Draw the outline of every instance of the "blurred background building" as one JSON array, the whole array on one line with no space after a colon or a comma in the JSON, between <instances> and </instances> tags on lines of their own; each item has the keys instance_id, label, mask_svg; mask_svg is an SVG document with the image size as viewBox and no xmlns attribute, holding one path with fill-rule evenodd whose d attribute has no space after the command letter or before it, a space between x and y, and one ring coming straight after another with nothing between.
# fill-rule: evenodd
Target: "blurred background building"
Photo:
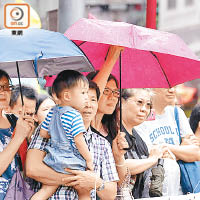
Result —
<instances>
[{"instance_id":1,"label":"blurred background building","mask_svg":"<svg viewBox=\"0 0 200 200\"><path fill-rule=\"evenodd\" d=\"M31 7L32 26L59 32L64 33L68 27L80 18L87 17L115 21L121 21L143 26L146 24L146 0L24 0L24 2L28 3ZM174 33L180 36L199 58L200 56L200 0L157 0L157 29ZM0 0L0 29L3 29L3 5L7 3L23 2L23 0ZM200 80L196 80L186 83L185 85L197 88L197 93L200 97Z\"/></svg>"},{"instance_id":2,"label":"blurred background building","mask_svg":"<svg viewBox=\"0 0 200 200\"><path fill-rule=\"evenodd\" d=\"M145 26L146 20L146 0L45 0L24 0L25 3L26 1L38 15L40 19L42 28L54 31L58 31L63 33L66 29L81 17L96 17L97 19L101 19L115 21L121 21L143 26ZM200 0L157 0L157 29L175 33L179 35L190 47L200 58ZM3 5L7 3L23 2L23 0L0 0L0 29L4 28L3 27Z\"/></svg>"}]
</instances>

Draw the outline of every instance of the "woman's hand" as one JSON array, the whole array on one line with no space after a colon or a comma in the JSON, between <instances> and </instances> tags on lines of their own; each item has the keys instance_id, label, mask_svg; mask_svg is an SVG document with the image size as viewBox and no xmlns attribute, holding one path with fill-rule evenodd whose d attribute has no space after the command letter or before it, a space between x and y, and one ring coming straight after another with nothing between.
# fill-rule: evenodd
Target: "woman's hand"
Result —
<instances>
[{"instance_id":1,"label":"woman's hand","mask_svg":"<svg viewBox=\"0 0 200 200\"><path fill-rule=\"evenodd\" d=\"M162 158L167 158L176 160L176 159L175 155L171 152L170 147L171 146L167 144L163 144L162 147L163 151L163 155Z\"/></svg>"},{"instance_id":2,"label":"woman's hand","mask_svg":"<svg viewBox=\"0 0 200 200\"><path fill-rule=\"evenodd\" d=\"M124 47L119 46L115 46L111 45L109 48L107 57L106 58L106 62L112 62L110 61L117 62L115 61L119 58L120 52L122 52L124 49Z\"/></svg>"},{"instance_id":3,"label":"woman's hand","mask_svg":"<svg viewBox=\"0 0 200 200\"><path fill-rule=\"evenodd\" d=\"M27 137L29 137L32 132L34 128L34 120L33 116L25 115L24 112L24 110L17 121L15 132L15 136L20 138L25 139Z\"/></svg>"},{"instance_id":4,"label":"woman's hand","mask_svg":"<svg viewBox=\"0 0 200 200\"><path fill-rule=\"evenodd\" d=\"M158 160L160 157L161 159L166 150L163 146L159 145L153 145L151 149L149 154L149 158L154 158L152 159Z\"/></svg>"},{"instance_id":5,"label":"woman's hand","mask_svg":"<svg viewBox=\"0 0 200 200\"><path fill-rule=\"evenodd\" d=\"M125 138L125 133L123 132L119 132L114 140L113 139L112 145L112 149L114 157L116 164L120 164L119 163L121 164L122 160L124 163L124 155L126 151L125 152L124 148L128 148L129 147L128 143Z\"/></svg>"},{"instance_id":6,"label":"woman's hand","mask_svg":"<svg viewBox=\"0 0 200 200\"><path fill-rule=\"evenodd\" d=\"M128 148L129 146L127 140L125 138L125 133L123 132L119 132L114 140L113 139L112 146L113 154L116 154L117 156L124 155L126 151L125 152L124 148Z\"/></svg>"}]
</instances>

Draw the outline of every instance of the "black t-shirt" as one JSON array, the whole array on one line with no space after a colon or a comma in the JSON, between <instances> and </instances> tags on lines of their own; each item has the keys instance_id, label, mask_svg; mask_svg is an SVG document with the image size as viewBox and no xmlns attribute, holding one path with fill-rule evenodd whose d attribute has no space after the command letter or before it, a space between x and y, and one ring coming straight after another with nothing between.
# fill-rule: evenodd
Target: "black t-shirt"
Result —
<instances>
[{"instance_id":1,"label":"black t-shirt","mask_svg":"<svg viewBox=\"0 0 200 200\"><path fill-rule=\"evenodd\" d=\"M133 130L132 128L132 135L129 134L123 126L122 127L122 131L125 132L126 136L125 137L129 144L129 146L133 146L128 150L125 155L125 158L134 159L143 159L148 157L149 155L148 149L146 144L139 135L134 128ZM134 197L134 198L138 198L149 197L149 186L147 185L145 185L145 181L148 176L149 172L149 169L144 172L136 175L136 180L132 193Z\"/></svg>"},{"instance_id":2,"label":"black t-shirt","mask_svg":"<svg viewBox=\"0 0 200 200\"><path fill-rule=\"evenodd\" d=\"M122 132L125 132L126 136L125 136L128 143L129 143L129 147L132 143L133 144L131 149L129 149L125 155L126 158L133 158L140 159L148 157L149 155L148 149L146 144L136 131L135 129L132 129L132 135L129 134L123 126L122 127ZM137 155L137 157L133 156L129 156L127 155L131 153L131 152L135 152Z\"/></svg>"},{"instance_id":3,"label":"black t-shirt","mask_svg":"<svg viewBox=\"0 0 200 200\"><path fill-rule=\"evenodd\" d=\"M110 135L109 133L106 137L101 134L101 133L91 126L91 131L105 138L105 140L106 138L112 147L112 141L113 141L111 136Z\"/></svg>"}]
</instances>

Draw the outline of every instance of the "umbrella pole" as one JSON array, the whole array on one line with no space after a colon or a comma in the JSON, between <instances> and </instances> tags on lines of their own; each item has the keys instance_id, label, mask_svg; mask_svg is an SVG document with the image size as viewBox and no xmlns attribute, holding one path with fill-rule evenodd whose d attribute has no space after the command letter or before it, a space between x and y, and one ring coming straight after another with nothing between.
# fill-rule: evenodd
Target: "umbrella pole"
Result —
<instances>
[{"instance_id":1,"label":"umbrella pole","mask_svg":"<svg viewBox=\"0 0 200 200\"><path fill-rule=\"evenodd\" d=\"M19 68L18 61L16 61L17 71L19 83L19 86L21 98L22 106L24 106L24 102L23 97L22 90L20 77Z\"/></svg>"},{"instance_id":2,"label":"umbrella pole","mask_svg":"<svg viewBox=\"0 0 200 200\"><path fill-rule=\"evenodd\" d=\"M122 85L121 87L122 79L122 66L121 68L122 64L121 53L120 51L119 61L119 65L120 77L120 96L119 100L120 108L120 132L124 131L122 129ZM122 148L127 151L133 148L134 142L134 137L132 136L130 136L131 140L129 143L127 140L129 147L127 148Z\"/></svg>"},{"instance_id":3,"label":"umbrella pole","mask_svg":"<svg viewBox=\"0 0 200 200\"><path fill-rule=\"evenodd\" d=\"M120 78L120 96L119 100L120 108L120 131L122 131L122 95L121 80L122 76L121 71L122 71L121 64L121 51L120 53L119 60L119 64Z\"/></svg>"}]
</instances>

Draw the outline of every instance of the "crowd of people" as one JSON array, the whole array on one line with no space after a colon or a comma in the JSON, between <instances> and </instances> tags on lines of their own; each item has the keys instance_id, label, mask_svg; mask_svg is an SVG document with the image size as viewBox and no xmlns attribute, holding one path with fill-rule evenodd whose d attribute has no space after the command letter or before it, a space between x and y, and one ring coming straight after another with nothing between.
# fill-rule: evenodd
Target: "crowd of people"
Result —
<instances>
[{"instance_id":1,"label":"crowd of people","mask_svg":"<svg viewBox=\"0 0 200 200\"><path fill-rule=\"evenodd\" d=\"M0 70L0 180L0 200L6 199L6 195L11 181L18 168L24 174L24 179L35 193L29 198L33 200L54 199L75 199L86 200L90 199L121 200L126 200L164 196L179 195L183 194L180 183L180 170L176 160L182 160L186 162L200 161L199 119L197 120L200 108L196 106L189 121L181 108L177 107L180 124L180 134L175 119L175 88L164 89L160 88L152 89L123 89L119 91L118 81L111 73L113 67L124 48L113 46L109 50L106 60L99 71L89 73L86 78L81 73L71 70L65 70L59 73L54 81L49 95L37 94L35 90L28 86L13 86L9 76L5 71ZM120 113L119 105L120 91L122 108ZM154 112L155 119L148 118ZM182 139L180 144L179 133ZM22 97L24 102L22 106ZM120 124L120 115L122 119Z\"/></svg>"}]
</instances>

